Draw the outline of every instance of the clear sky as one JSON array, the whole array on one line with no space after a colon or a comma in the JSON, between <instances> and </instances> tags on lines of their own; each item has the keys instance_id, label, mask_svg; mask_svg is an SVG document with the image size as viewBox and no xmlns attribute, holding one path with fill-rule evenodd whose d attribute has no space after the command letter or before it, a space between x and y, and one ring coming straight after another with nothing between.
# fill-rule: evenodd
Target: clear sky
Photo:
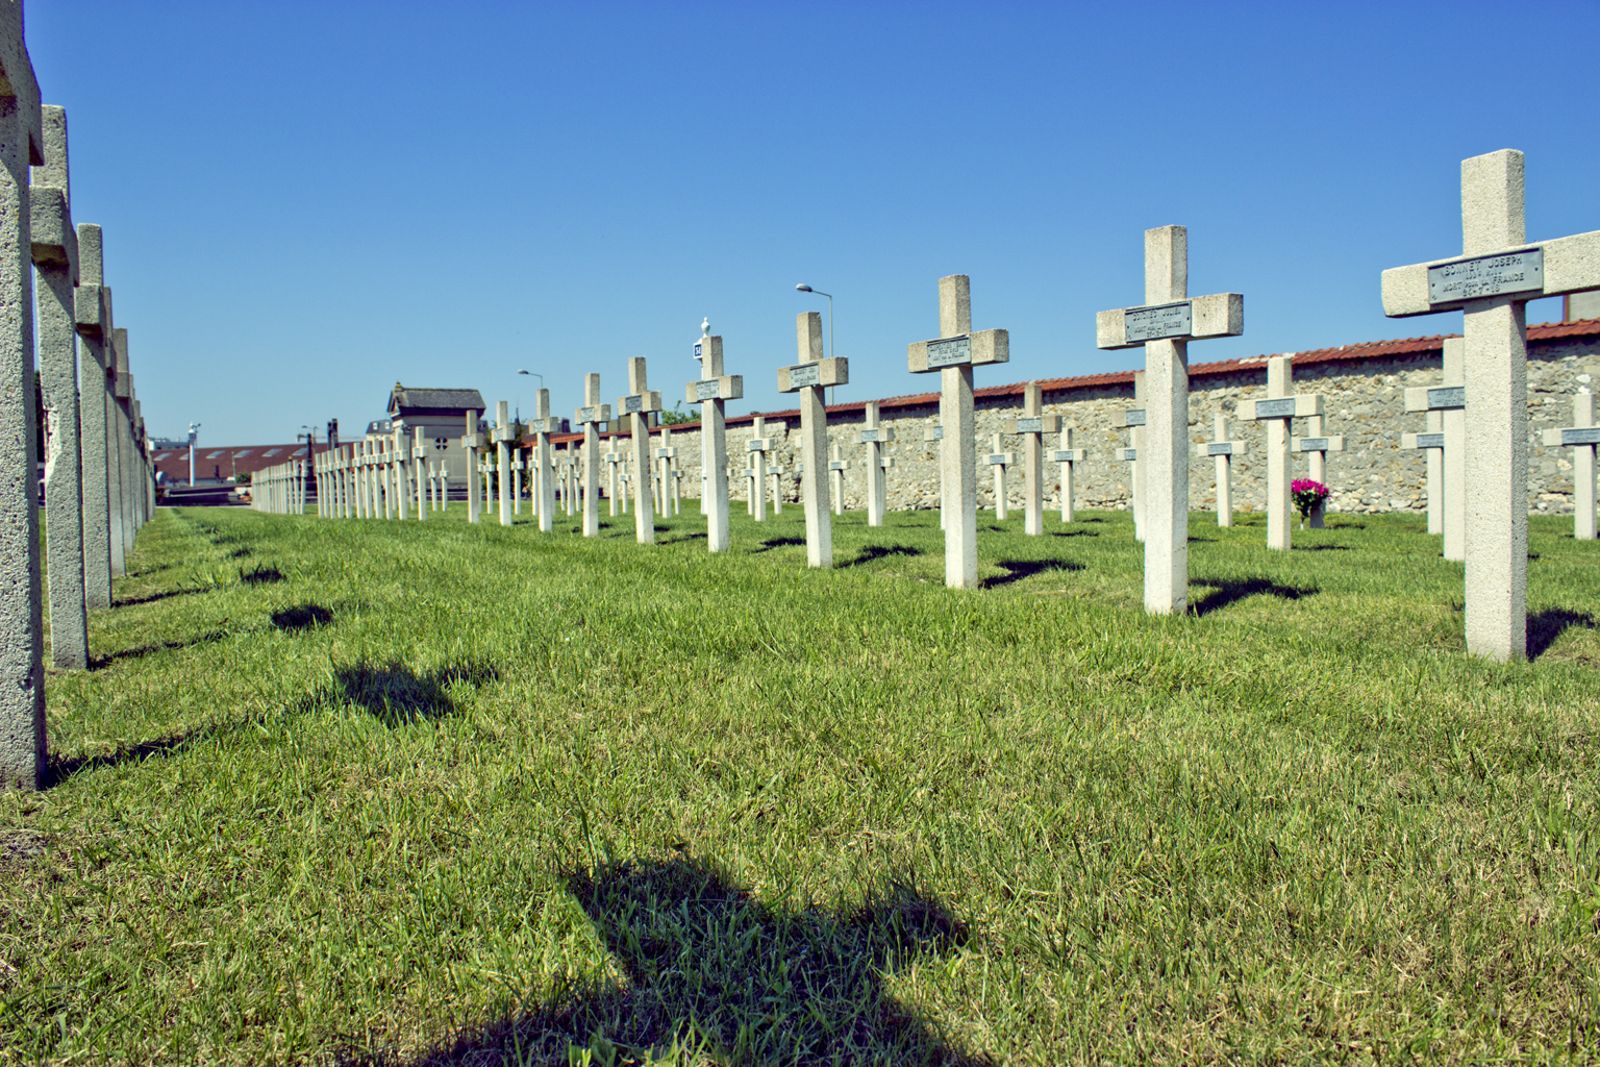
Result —
<instances>
[{"instance_id":1,"label":"clear sky","mask_svg":"<svg viewBox=\"0 0 1600 1067\"><path fill-rule=\"evenodd\" d=\"M625 391L625 357L648 355L650 382L671 402L697 372L690 347L707 315L747 393L731 412L792 406L776 389L775 368L795 360L794 314L825 305L793 292L798 281L835 294L837 348L852 364L840 401L925 391L936 382L906 372L905 343L937 334L937 277L970 274L975 328L1009 328L1012 363L978 371L978 385L1133 367L1141 354L1094 349L1094 311L1142 302L1142 230L1174 222L1189 227L1191 293L1244 292L1246 335L1191 346L1192 361L1459 330L1460 314L1386 321L1377 295L1382 268L1460 252L1459 160L1506 146L1526 151L1529 238L1600 229L1600 98L1593 59L1600 4L1412 3L1317 4L799 3L521 3L478 0L29 0L27 38L45 101L68 107L75 218L105 226L107 269L151 432L174 437L198 419L203 444L278 442L336 415L348 435L382 413L391 384L474 387L529 410L532 384L517 368L543 373L557 414L572 416L586 371L600 371L608 404ZM1530 306L1530 322L1559 317L1556 301Z\"/></svg>"}]
</instances>

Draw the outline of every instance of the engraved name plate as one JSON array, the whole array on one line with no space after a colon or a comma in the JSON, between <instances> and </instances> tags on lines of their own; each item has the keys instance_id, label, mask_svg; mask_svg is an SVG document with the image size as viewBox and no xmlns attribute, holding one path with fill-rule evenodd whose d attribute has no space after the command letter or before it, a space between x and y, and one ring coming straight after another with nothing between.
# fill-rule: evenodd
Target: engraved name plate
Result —
<instances>
[{"instance_id":1,"label":"engraved name plate","mask_svg":"<svg viewBox=\"0 0 1600 1067\"><path fill-rule=\"evenodd\" d=\"M1465 407L1465 391L1464 386L1452 386L1448 387L1434 387L1427 390L1428 409L1432 410L1455 409L1461 409Z\"/></svg>"},{"instance_id":2,"label":"engraved name plate","mask_svg":"<svg viewBox=\"0 0 1600 1067\"><path fill-rule=\"evenodd\" d=\"M1429 300L1432 305L1513 293L1542 291L1544 286L1542 248L1472 258L1428 267Z\"/></svg>"},{"instance_id":3,"label":"engraved name plate","mask_svg":"<svg viewBox=\"0 0 1600 1067\"><path fill-rule=\"evenodd\" d=\"M1316 437L1314 438L1303 438L1299 439L1299 451L1304 452L1324 452L1328 451L1328 437Z\"/></svg>"},{"instance_id":4,"label":"engraved name plate","mask_svg":"<svg viewBox=\"0 0 1600 1067\"><path fill-rule=\"evenodd\" d=\"M768 440L763 438L752 438L747 445L747 450L751 452L762 452L767 450L768 446Z\"/></svg>"},{"instance_id":5,"label":"engraved name plate","mask_svg":"<svg viewBox=\"0 0 1600 1067\"><path fill-rule=\"evenodd\" d=\"M1561 429L1561 445L1566 446L1589 445L1600 445L1600 427L1578 427Z\"/></svg>"},{"instance_id":6,"label":"engraved name plate","mask_svg":"<svg viewBox=\"0 0 1600 1067\"><path fill-rule=\"evenodd\" d=\"M601 406L585 406L578 409L577 415L579 423L596 423L604 421L601 414ZM536 420L535 426L538 425Z\"/></svg>"},{"instance_id":7,"label":"engraved name plate","mask_svg":"<svg viewBox=\"0 0 1600 1067\"><path fill-rule=\"evenodd\" d=\"M1137 448L1124 448L1120 450L1121 458L1126 461L1137 461Z\"/></svg>"},{"instance_id":8,"label":"engraved name plate","mask_svg":"<svg viewBox=\"0 0 1600 1067\"><path fill-rule=\"evenodd\" d=\"M881 439L879 430L875 428L860 430L860 443L878 443Z\"/></svg>"},{"instance_id":9,"label":"engraved name plate","mask_svg":"<svg viewBox=\"0 0 1600 1067\"><path fill-rule=\"evenodd\" d=\"M830 461L828 469L832 471L842 471L847 468L843 461Z\"/></svg>"},{"instance_id":10,"label":"engraved name plate","mask_svg":"<svg viewBox=\"0 0 1600 1067\"><path fill-rule=\"evenodd\" d=\"M1060 463L1072 463L1078 461L1077 450L1070 449L1066 450L1054 450L1052 453L1052 461Z\"/></svg>"},{"instance_id":11,"label":"engraved name plate","mask_svg":"<svg viewBox=\"0 0 1600 1067\"><path fill-rule=\"evenodd\" d=\"M1255 418L1259 419L1293 417L1295 411L1296 403L1293 397L1257 400L1255 411Z\"/></svg>"},{"instance_id":12,"label":"engraved name plate","mask_svg":"<svg viewBox=\"0 0 1600 1067\"><path fill-rule=\"evenodd\" d=\"M1125 342L1132 343L1169 338L1190 336L1192 332L1192 310L1189 301L1125 309L1124 314Z\"/></svg>"},{"instance_id":13,"label":"engraved name plate","mask_svg":"<svg viewBox=\"0 0 1600 1067\"><path fill-rule=\"evenodd\" d=\"M671 448L657 448L655 451L655 458L660 459L671 459L675 453L675 449Z\"/></svg>"},{"instance_id":14,"label":"engraved name plate","mask_svg":"<svg viewBox=\"0 0 1600 1067\"><path fill-rule=\"evenodd\" d=\"M1207 455L1212 456L1230 456L1234 454L1234 446L1232 442L1223 442L1219 443L1213 442L1207 444Z\"/></svg>"},{"instance_id":15,"label":"engraved name plate","mask_svg":"<svg viewBox=\"0 0 1600 1067\"><path fill-rule=\"evenodd\" d=\"M720 383L717 379L699 381L695 383L695 392L698 401L702 402L717 399L720 391Z\"/></svg>"},{"instance_id":16,"label":"engraved name plate","mask_svg":"<svg viewBox=\"0 0 1600 1067\"><path fill-rule=\"evenodd\" d=\"M1043 417L1019 417L1016 422L1016 429L1019 434L1043 432Z\"/></svg>"},{"instance_id":17,"label":"engraved name plate","mask_svg":"<svg viewBox=\"0 0 1600 1067\"><path fill-rule=\"evenodd\" d=\"M928 429L925 439L929 441L938 441L942 440L944 435L943 428L938 426Z\"/></svg>"},{"instance_id":18,"label":"engraved name plate","mask_svg":"<svg viewBox=\"0 0 1600 1067\"><path fill-rule=\"evenodd\" d=\"M641 395L635 395L624 398L622 406L624 414L635 414L642 413L644 409L644 397Z\"/></svg>"},{"instance_id":19,"label":"engraved name plate","mask_svg":"<svg viewBox=\"0 0 1600 1067\"><path fill-rule=\"evenodd\" d=\"M929 368L938 368L968 364L971 362L971 348L970 335L957 336L928 342L927 349L927 364Z\"/></svg>"},{"instance_id":20,"label":"engraved name plate","mask_svg":"<svg viewBox=\"0 0 1600 1067\"><path fill-rule=\"evenodd\" d=\"M1144 409L1130 409L1125 412L1125 426L1130 427L1147 426L1147 411Z\"/></svg>"},{"instance_id":21,"label":"engraved name plate","mask_svg":"<svg viewBox=\"0 0 1600 1067\"><path fill-rule=\"evenodd\" d=\"M994 465L1005 465L1009 462L1006 454L989 454L987 458L989 464Z\"/></svg>"},{"instance_id":22,"label":"engraved name plate","mask_svg":"<svg viewBox=\"0 0 1600 1067\"><path fill-rule=\"evenodd\" d=\"M1445 446L1444 433L1422 433L1416 435L1416 448L1421 449L1443 449Z\"/></svg>"},{"instance_id":23,"label":"engraved name plate","mask_svg":"<svg viewBox=\"0 0 1600 1067\"><path fill-rule=\"evenodd\" d=\"M808 363L792 366L789 370L789 385L791 389L812 386L817 386L820 382L820 365L815 363Z\"/></svg>"}]
</instances>

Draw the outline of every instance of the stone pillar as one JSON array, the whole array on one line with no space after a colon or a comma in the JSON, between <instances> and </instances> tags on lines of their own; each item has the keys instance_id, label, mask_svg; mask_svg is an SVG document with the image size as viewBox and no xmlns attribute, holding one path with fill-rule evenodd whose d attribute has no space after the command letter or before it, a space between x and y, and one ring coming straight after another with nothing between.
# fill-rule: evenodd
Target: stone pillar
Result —
<instances>
[{"instance_id":1,"label":"stone pillar","mask_svg":"<svg viewBox=\"0 0 1600 1067\"><path fill-rule=\"evenodd\" d=\"M111 324L110 293L103 285L102 233L99 225L79 224L77 228L80 280L75 295L75 317L85 359L81 362L80 419L82 439L81 462L83 477L86 605L91 610L108 608L111 603L111 560L110 489L108 484L109 410L115 399L106 372L113 362L108 356L106 328Z\"/></svg>"}]
</instances>

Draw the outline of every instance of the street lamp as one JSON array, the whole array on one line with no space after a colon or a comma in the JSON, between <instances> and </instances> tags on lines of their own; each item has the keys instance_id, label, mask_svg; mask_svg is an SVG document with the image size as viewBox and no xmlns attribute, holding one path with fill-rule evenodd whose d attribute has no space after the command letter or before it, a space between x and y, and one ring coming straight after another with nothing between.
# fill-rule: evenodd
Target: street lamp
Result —
<instances>
[{"instance_id":1,"label":"street lamp","mask_svg":"<svg viewBox=\"0 0 1600 1067\"><path fill-rule=\"evenodd\" d=\"M542 374L524 369L518 369L516 373L520 376L530 376L538 379L540 389L544 388ZM516 421L520 422L520 403L518 408Z\"/></svg>"},{"instance_id":2,"label":"street lamp","mask_svg":"<svg viewBox=\"0 0 1600 1067\"><path fill-rule=\"evenodd\" d=\"M189 474L189 486L193 486L195 482L195 445L201 423L193 421L188 428Z\"/></svg>"},{"instance_id":3,"label":"street lamp","mask_svg":"<svg viewBox=\"0 0 1600 1067\"><path fill-rule=\"evenodd\" d=\"M836 356L833 331L833 295L816 289L806 283L799 283L794 287L797 292L807 293L825 297L828 302L828 330L829 338L827 355ZM830 386L830 401L832 399Z\"/></svg>"}]
</instances>

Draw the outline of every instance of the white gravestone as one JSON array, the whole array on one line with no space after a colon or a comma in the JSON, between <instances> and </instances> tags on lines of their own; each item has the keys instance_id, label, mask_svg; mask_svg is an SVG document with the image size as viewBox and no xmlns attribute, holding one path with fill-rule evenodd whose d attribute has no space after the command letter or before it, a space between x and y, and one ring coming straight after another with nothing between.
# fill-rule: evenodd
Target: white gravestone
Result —
<instances>
[{"instance_id":1,"label":"white gravestone","mask_svg":"<svg viewBox=\"0 0 1600 1067\"><path fill-rule=\"evenodd\" d=\"M1009 467L1015 464L1015 454L1003 450L1003 442L1002 433L993 433L991 450L985 457L986 463L993 468L993 486L994 504L997 521L1004 522L1008 514L1008 493L1007 474Z\"/></svg>"},{"instance_id":2,"label":"white gravestone","mask_svg":"<svg viewBox=\"0 0 1600 1067\"><path fill-rule=\"evenodd\" d=\"M766 516L765 499L767 475L767 453L771 444L765 436L765 420L763 416L755 415L752 424L752 437L746 445L752 465L752 482L750 506L750 512L757 522L765 521Z\"/></svg>"},{"instance_id":3,"label":"white gravestone","mask_svg":"<svg viewBox=\"0 0 1600 1067\"><path fill-rule=\"evenodd\" d=\"M908 345L908 369L913 373L939 372L941 385L939 422L944 434L940 442L941 496L949 515L944 519L946 587L975 588L977 584L976 479L976 452L973 389L973 367L1009 361L1009 338L1006 329L971 330L970 281L967 275L950 275L939 280L939 338Z\"/></svg>"},{"instance_id":4,"label":"white gravestone","mask_svg":"<svg viewBox=\"0 0 1600 1067\"><path fill-rule=\"evenodd\" d=\"M1574 537L1578 540L1595 540L1597 532L1596 491L1596 462L1597 448L1600 444L1600 425L1596 424L1594 394L1588 389L1580 389L1573 398L1573 426L1546 430L1543 435L1544 445L1555 448L1571 447L1574 479Z\"/></svg>"},{"instance_id":5,"label":"white gravestone","mask_svg":"<svg viewBox=\"0 0 1600 1067\"><path fill-rule=\"evenodd\" d=\"M1038 382L1030 382L1025 386L1023 415L1008 423L1008 432L1021 436L1024 472L1024 531L1026 535L1039 536L1043 534L1043 462L1043 439L1045 434L1058 432L1060 428L1060 416L1044 414L1042 406L1042 389Z\"/></svg>"},{"instance_id":6,"label":"white gravestone","mask_svg":"<svg viewBox=\"0 0 1600 1067\"><path fill-rule=\"evenodd\" d=\"M414 427L412 450L414 469L415 493L415 502L418 521L425 521L427 515L428 503L427 495L429 458L432 443L425 435L422 427Z\"/></svg>"},{"instance_id":7,"label":"white gravestone","mask_svg":"<svg viewBox=\"0 0 1600 1067\"><path fill-rule=\"evenodd\" d=\"M653 452L657 468L655 482L656 491L655 504L658 511L664 518L673 515L671 490L674 462L677 451L675 446L671 445L671 426L662 426L660 437L660 444Z\"/></svg>"},{"instance_id":8,"label":"white gravestone","mask_svg":"<svg viewBox=\"0 0 1600 1067\"><path fill-rule=\"evenodd\" d=\"M478 474L478 457L477 453L482 441L478 416L475 411L468 411L465 416L466 429L461 438L461 444L465 453L468 523L473 524L479 523L480 511L480 502Z\"/></svg>"},{"instance_id":9,"label":"white gravestone","mask_svg":"<svg viewBox=\"0 0 1600 1067\"><path fill-rule=\"evenodd\" d=\"M1245 440L1228 440L1228 419L1223 413L1214 415L1213 439L1197 446L1197 455L1201 457L1211 457L1214 461L1216 493L1216 519L1218 527L1227 528L1232 527L1231 478L1232 458L1246 453L1247 447Z\"/></svg>"},{"instance_id":10,"label":"white gravestone","mask_svg":"<svg viewBox=\"0 0 1600 1067\"><path fill-rule=\"evenodd\" d=\"M1129 434L1129 446L1122 451L1122 458L1130 465L1130 501L1136 541L1144 542L1144 506L1145 488L1144 469L1139 459L1147 419L1145 371L1135 371L1134 376L1135 407L1124 410L1124 424Z\"/></svg>"},{"instance_id":11,"label":"white gravestone","mask_svg":"<svg viewBox=\"0 0 1600 1067\"><path fill-rule=\"evenodd\" d=\"M515 434L510 422L508 401L501 400L496 403L496 421L493 433L493 441L495 445L495 467L500 525L512 525L514 520L511 497L511 449Z\"/></svg>"},{"instance_id":12,"label":"white gravestone","mask_svg":"<svg viewBox=\"0 0 1600 1067\"><path fill-rule=\"evenodd\" d=\"M1291 548L1293 503L1291 490L1292 458L1290 426L1293 418L1319 416L1323 414L1323 397L1319 394L1293 395L1290 390L1292 383L1292 353L1270 357L1267 369L1267 398L1240 401L1236 416L1245 421L1265 422L1267 470L1267 545L1270 549L1286 551Z\"/></svg>"},{"instance_id":13,"label":"white gravestone","mask_svg":"<svg viewBox=\"0 0 1600 1067\"><path fill-rule=\"evenodd\" d=\"M944 431L935 418L924 431L923 439L925 443L932 444L936 453L942 447L938 443L944 439ZM939 523L941 531L946 528L946 521L951 509L946 497L947 486L941 476L939 484Z\"/></svg>"},{"instance_id":14,"label":"white gravestone","mask_svg":"<svg viewBox=\"0 0 1600 1067\"><path fill-rule=\"evenodd\" d=\"M616 451L613 446L612 450L606 453L604 458L608 465L608 487L609 513L611 517L616 517L618 513L618 469L624 458L622 454Z\"/></svg>"},{"instance_id":15,"label":"white gravestone","mask_svg":"<svg viewBox=\"0 0 1600 1067\"><path fill-rule=\"evenodd\" d=\"M1427 449L1427 480L1429 533L1443 533L1443 558L1459 562L1465 559L1465 471L1464 442L1465 431L1464 340L1450 337L1443 344L1443 380L1440 386L1409 387L1404 392L1406 412L1425 412L1427 434L1407 434L1403 440L1404 447Z\"/></svg>"},{"instance_id":16,"label":"white gravestone","mask_svg":"<svg viewBox=\"0 0 1600 1067\"><path fill-rule=\"evenodd\" d=\"M1190 340L1239 335L1243 332L1243 297L1235 292L1188 297L1187 230L1179 225L1146 230L1144 244L1146 306L1100 312L1097 318L1097 346L1104 349L1144 345L1147 419L1138 451L1144 476L1145 610L1160 615L1182 611L1186 607L1188 579L1189 438L1187 348Z\"/></svg>"},{"instance_id":17,"label":"white gravestone","mask_svg":"<svg viewBox=\"0 0 1600 1067\"><path fill-rule=\"evenodd\" d=\"M652 505L649 414L661 409L660 393L648 390L646 357L630 357L628 364L629 395L619 398L615 409L619 416L626 416L629 421L633 471L637 478L633 487L636 539L639 544L654 543L654 516Z\"/></svg>"},{"instance_id":18,"label":"white gravestone","mask_svg":"<svg viewBox=\"0 0 1600 1067\"><path fill-rule=\"evenodd\" d=\"M107 370L114 371L114 358L110 354L110 334L113 327L110 289L103 284L103 236L100 226L83 222L77 226L80 279L74 295L76 327L85 359L80 370L82 381L80 416L83 437L85 573L87 607L92 610L111 606L111 554L112 490L110 482L114 392Z\"/></svg>"},{"instance_id":19,"label":"white gravestone","mask_svg":"<svg viewBox=\"0 0 1600 1067\"><path fill-rule=\"evenodd\" d=\"M849 466L848 462L842 456L839 444L832 444L830 454L829 469L832 486L832 507L835 515L842 515L845 492L845 472Z\"/></svg>"},{"instance_id":20,"label":"white gravestone","mask_svg":"<svg viewBox=\"0 0 1600 1067\"><path fill-rule=\"evenodd\" d=\"M884 445L894 440L895 431L881 424L879 401L868 401L865 410L865 426L860 432L859 440L866 448L865 462L867 522L868 527L879 527L883 525L886 508L886 482L885 471L893 460L885 454Z\"/></svg>"},{"instance_id":21,"label":"white gravestone","mask_svg":"<svg viewBox=\"0 0 1600 1067\"><path fill-rule=\"evenodd\" d=\"M559 420L551 417L549 390L541 387L535 393L533 418L530 427L534 435L534 446L532 452L532 488L536 498L533 509L541 532L547 533L553 531L555 512L555 483L551 439L551 435L560 429Z\"/></svg>"},{"instance_id":22,"label":"white gravestone","mask_svg":"<svg viewBox=\"0 0 1600 1067\"><path fill-rule=\"evenodd\" d=\"M586 538L599 536L599 447L601 430L611 419L611 407L601 402L601 379L599 373L587 373L585 377L584 396L585 404L576 411L576 420L584 437L584 476L582 520L582 533ZM615 461L620 458L613 453L607 453L606 458L611 465L612 514L615 515Z\"/></svg>"},{"instance_id":23,"label":"white gravestone","mask_svg":"<svg viewBox=\"0 0 1600 1067\"><path fill-rule=\"evenodd\" d=\"M784 497L782 480L786 470L780 465L775 463L770 468L768 473L771 481L772 502L774 515L781 515Z\"/></svg>"},{"instance_id":24,"label":"white gravestone","mask_svg":"<svg viewBox=\"0 0 1600 1067\"><path fill-rule=\"evenodd\" d=\"M1060 503L1061 519L1064 524L1074 522L1074 469L1077 463L1083 462L1085 451L1074 447L1074 429L1063 427L1060 431L1059 448L1052 453L1052 461L1059 464L1060 482Z\"/></svg>"},{"instance_id":25,"label":"white gravestone","mask_svg":"<svg viewBox=\"0 0 1600 1067\"><path fill-rule=\"evenodd\" d=\"M396 507L396 516L401 521L406 521L409 517L409 502L410 492L409 465L411 461L410 440L403 430L393 430L392 454L394 458L393 469L393 484Z\"/></svg>"},{"instance_id":26,"label":"white gravestone","mask_svg":"<svg viewBox=\"0 0 1600 1067\"><path fill-rule=\"evenodd\" d=\"M1342 452L1346 448L1343 435L1326 435L1323 415L1314 415L1307 418L1305 435L1291 439L1291 448L1294 453L1305 454L1308 460L1308 475L1311 480L1326 485L1326 455L1330 452ZM1324 528L1326 501L1325 499L1312 508L1308 521L1311 528Z\"/></svg>"},{"instance_id":27,"label":"white gravestone","mask_svg":"<svg viewBox=\"0 0 1600 1067\"><path fill-rule=\"evenodd\" d=\"M1465 529L1465 627L1468 652L1502 661L1526 657L1527 477L1526 301L1600 287L1600 230L1534 244L1526 241L1524 203L1524 161L1522 152L1503 150L1463 160L1461 171L1463 256L1389 269L1381 275L1384 313L1394 318L1461 309L1464 313L1465 421L1473 430L1465 439L1466 524Z\"/></svg>"},{"instance_id":28,"label":"white gravestone","mask_svg":"<svg viewBox=\"0 0 1600 1067\"><path fill-rule=\"evenodd\" d=\"M742 376L724 374L723 341L720 336L710 335L708 322L696 347L701 369L700 379L686 385L686 402L701 404L701 422L702 466L707 482L702 492L702 509L707 517L708 547L711 552L724 552L729 544L729 512L726 439L726 401L743 398Z\"/></svg>"},{"instance_id":29,"label":"white gravestone","mask_svg":"<svg viewBox=\"0 0 1600 1067\"><path fill-rule=\"evenodd\" d=\"M823 358L821 318L818 312L804 312L797 316L798 364L778 369L778 388L780 392L798 392L800 401L802 458L801 495L805 516L808 566L817 568L832 567L832 534L827 473L827 418L823 390L829 386L848 384L848 360L839 357Z\"/></svg>"}]
</instances>

